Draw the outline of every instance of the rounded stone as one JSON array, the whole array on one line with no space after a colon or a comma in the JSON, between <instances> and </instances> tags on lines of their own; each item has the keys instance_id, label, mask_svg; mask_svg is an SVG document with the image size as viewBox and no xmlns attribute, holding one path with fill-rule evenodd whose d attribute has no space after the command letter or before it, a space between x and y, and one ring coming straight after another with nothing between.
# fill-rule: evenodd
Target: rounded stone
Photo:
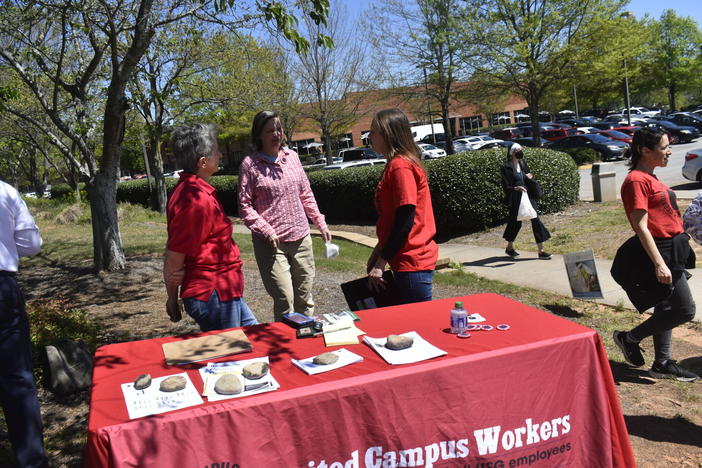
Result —
<instances>
[{"instance_id":1,"label":"rounded stone","mask_svg":"<svg viewBox=\"0 0 702 468\"><path fill-rule=\"evenodd\" d=\"M259 361L249 364L243 368L242 372L244 377L250 380L256 380L261 378L268 374L269 370L269 363Z\"/></svg>"},{"instance_id":2,"label":"rounded stone","mask_svg":"<svg viewBox=\"0 0 702 468\"><path fill-rule=\"evenodd\" d=\"M173 376L165 379L161 382L159 389L164 392L174 392L179 391L184 389L186 385L186 381L185 377L181 376Z\"/></svg>"},{"instance_id":3,"label":"rounded stone","mask_svg":"<svg viewBox=\"0 0 702 468\"><path fill-rule=\"evenodd\" d=\"M229 374L225 374L218 378L215 384L214 389L216 393L224 395L232 395L242 393L243 387L241 380L235 375Z\"/></svg>"},{"instance_id":4,"label":"rounded stone","mask_svg":"<svg viewBox=\"0 0 702 468\"><path fill-rule=\"evenodd\" d=\"M312 362L317 365L327 365L332 364L338 361L339 357L337 354L330 352L326 352L321 354L314 357Z\"/></svg>"},{"instance_id":5,"label":"rounded stone","mask_svg":"<svg viewBox=\"0 0 702 468\"><path fill-rule=\"evenodd\" d=\"M409 348L413 345L413 338L399 335L388 335L385 347L391 350L401 350Z\"/></svg>"},{"instance_id":6,"label":"rounded stone","mask_svg":"<svg viewBox=\"0 0 702 468\"><path fill-rule=\"evenodd\" d=\"M134 389L137 390L142 390L149 387L151 385L152 381L150 374L142 374L135 379L134 384Z\"/></svg>"}]
</instances>

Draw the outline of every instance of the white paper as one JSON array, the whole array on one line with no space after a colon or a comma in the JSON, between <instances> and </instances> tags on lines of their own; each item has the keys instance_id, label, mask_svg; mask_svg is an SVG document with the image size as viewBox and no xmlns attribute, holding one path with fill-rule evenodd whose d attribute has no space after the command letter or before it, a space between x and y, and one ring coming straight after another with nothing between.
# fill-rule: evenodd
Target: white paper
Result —
<instances>
[{"instance_id":1,"label":"white paper","mask_svg":"<svg viewBox=\"0 0 702 468\"><path fill-rule=\"evenodd\" d=\"M204 389L202 395L207 397L209 401L216 401L247 396L277 390L280 386L269 370L268 374L259 379L253 380L248 379L243 376L243 368L249 364L256 362L262 362L269 363L268 356L264 357L235 361L210 363L205 367L199 369L200 374L204 383ZM233 395L224 395L217 393L214 389L217 379L226 374L236 375L240 380L244 389L241 393ZM245 390L248 386L251 390Z\"/></svg>"},{"instance_id":2,"label":"white paper","mask_svg":"<svg viewBox=\"0 0 702 468\"><path fill-rule=\"evenodd\" d=\"M351 344L358 344L358 336L366 334L358 328L351 322L350 326L331 332L324 332L325 344L327 347Z\"/></svg>"},{"instance_id":3,"label":"white paper","mask_svg":"<svg viewBox=\"0 0 702 468\"><path fill-rule=\"evenodd\" d=\"M343 348L331 352L339 356L339 358L335 363L326 365L318 365L313 363L314 356L312 357L300 360L293 359L291 360L293 364L308 374L312 375L321 373L340 368L354 363L363 361L363 357Z\"/></svg>"},{"instance_id":4,"label":"white paper","mask_svg":"<svg viewBox=\"0 0 702 468\"><path fill-rule=\"evenodd\" d=\"M413 363L448 354L446 352L436 347L425 340L415 331L412 331L399 335L413 338L413 345L403 350L391 350L385 347L387 341L387 337L379 338L374 338L367 336L363 336L363 341L367 344L387 362L393 365Z\"/></svg>"},{"instance_id":5,"label":"white paper","mask_svg":"<svg viewBox=\"0 0 702 468\"><path fill-rule=\"evenodd\" d=\"M151 385L145 389L139 390L134 389L134 382L125 383L121 385L130 420L149 415L158 414L174 410L202 404L204 402L186 372L182 373L160 377L152 379ZM186 381L186 385L184 389L176 392L163 392L159 390L160 383L167 378L175 375L185 377Z\"/></svg>"},{"instance_id":6,"label":"white paper","mask_svg":"<svg viewBox=\"0 0 702 468\"><path fill-rule=\"evenodd\" d=\"M482 322L486 321L486 319L478 313L474 313L467 316L467 323L471 323Z\"/></svg>"}]
</instances>

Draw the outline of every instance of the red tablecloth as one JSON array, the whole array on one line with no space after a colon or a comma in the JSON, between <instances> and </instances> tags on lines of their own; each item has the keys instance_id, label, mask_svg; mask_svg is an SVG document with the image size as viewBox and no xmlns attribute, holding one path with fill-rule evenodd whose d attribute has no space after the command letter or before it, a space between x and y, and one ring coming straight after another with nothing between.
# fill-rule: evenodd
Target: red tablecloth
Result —
<instances>
[{"instance_id":1,"label":"red tablecloth","mask_svg":"<svg viewBox=\"0 0 702 468\"><path fill-rule=\"evenodd\" d=\"M218 360L245 359L269 355L272 374L282 386L278 391L203 405L129 421L120 386L146 371L155 377L177 373L185 368L199 391L203 384L197 370L202 365L166 366L162 355L161 343L181 339L174 337L102 346L95 356L86 459L86 466L246 468L279 467L338 468L405 466L476 467L636 466L606 355L598 335L593 330L495 294L482 294L360 312L358 326L372 337L414 331L449 355L410 365L390 366L365 344L344 346L365 358L363 362L311 377L292 365L290 358L303 359L327 350L322 338L296 340L294 330L278 322L244 329L254 346L254 352ZM469 313L481 313L491 324L510 323L509 331L474 332L470 339L459 339L445 332L454 300L462 300Z\"/></svg>"}]
</instances>

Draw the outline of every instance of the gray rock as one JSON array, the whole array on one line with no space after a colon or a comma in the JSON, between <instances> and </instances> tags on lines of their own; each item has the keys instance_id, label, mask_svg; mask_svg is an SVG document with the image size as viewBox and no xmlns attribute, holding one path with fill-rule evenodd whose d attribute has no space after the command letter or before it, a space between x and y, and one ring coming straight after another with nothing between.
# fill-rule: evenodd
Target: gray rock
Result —
<instances>
[{"instance_id":1,"label":"gray rock","mask_svg":"<svg viewBox=\"0 0 702 468\"><path fill-rule=\"evenodd\" d=\"M150 374L143 374L141 375L135 379L134 384L134 389L138 390L142 390L149 387L151 385L152 381Z\"/></svg>"},{"instance_id":2,"label":"gray rock","mask_svg":"<svg viewBox=\"0 0 702 468\"><path fill-rule=\"evenodd\" d=\"M338 355L331 352L326 352L314 357L313 363L317 365L328 365L337 362L339 358Z\"/></svg>"},{"instance_id":3,"label":"gray rock","mask_svg":"<svg viewBox=\"0 0 702 468\"><path fill-rule=\"evenodd\" d=\"M224 374L216 380L214 390L219 394L226 395L232 395L241 393L243 389L243 386L240 379L236 375L228 374Z\"/></svg>"},{"instance_id":4,"label":"gray rock","mask_svg":"<svg viewBox=\"0 0 702 468\"><path fill-rule=\"evenodd\" d=\"M265 362L259 362L261 361L249 364L243 368L242 372L245 378L252 380L256 380L261 378L266 375L269 371L269 364Z\"/></svg>"},{"instance_id":5,"label":"gray rock","mask_svg":"<svg viewBox=\"0 0 702 468\"><path fill-rule=\"evenodd\" d=\"M174 392L179 391L185 388L186 384L186 379L182 376L173 376L167 378L162 381L160 385L159 390L165 392Z\"/></svg>"},{"instance_id":6,"label":"gray rock","mask_svg":"<svg viewBox=\"0 0 702 468\"><path fill-rule=\"evenodd\" d=\"M413 345L413 338L399 335L388 335L385 347L391 350L401 350L409 348Z\"/></svg>"}]
</instances>

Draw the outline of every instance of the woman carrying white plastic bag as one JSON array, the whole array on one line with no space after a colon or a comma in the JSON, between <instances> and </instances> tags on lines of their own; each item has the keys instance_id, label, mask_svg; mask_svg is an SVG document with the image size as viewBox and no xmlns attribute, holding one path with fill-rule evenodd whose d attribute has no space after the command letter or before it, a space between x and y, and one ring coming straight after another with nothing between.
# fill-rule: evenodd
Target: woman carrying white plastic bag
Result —
<instances>
[{"instance_id":1,"label":"woman carrying white plastic bag","mask_svg":"<svg viewBox=\"0 0 702 468\"><path fill-rule=\"evenodd\" d=\"M533 180L533 176L524 158L522 146L515 143L508 148L507 160L501 168L502 183L506 196L506 200L509 210L507 225L503 237L507 242L505 253L511 257L516 257L520 255L514 248L514 241L521 228L522 220L531 220L532 229L538 250L538 258L545 259L550 259L552 255L544 250L543 243L551 237L550 233L538 217L536 211L535 200L531 198L527 188L528 183ZM541 196L534 194L535 197Z\"/></svg>"}]
</instances>

